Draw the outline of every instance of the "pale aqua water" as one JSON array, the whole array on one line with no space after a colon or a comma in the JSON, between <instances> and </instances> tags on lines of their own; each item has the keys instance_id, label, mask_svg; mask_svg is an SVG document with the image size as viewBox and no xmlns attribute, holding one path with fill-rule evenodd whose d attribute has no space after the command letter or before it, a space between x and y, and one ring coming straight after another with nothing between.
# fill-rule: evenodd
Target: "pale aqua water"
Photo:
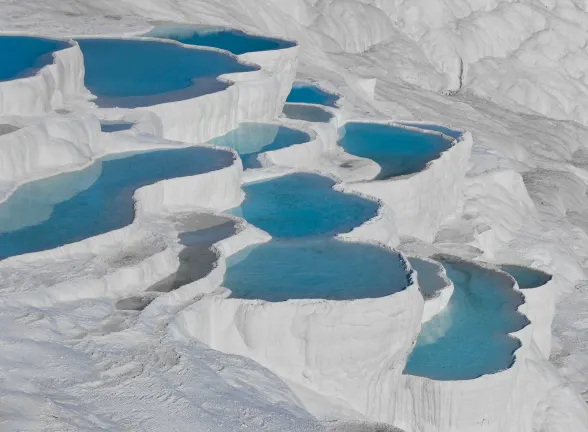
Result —
<instances>
[{"instance_id":1,"label":"pale aqua water","mask_svg":"<svg viewBox=\"0 0 588 432\"><path fill-rule=\"evenodd\" d=\"M285 102L316 104L333 107L337 107L336 103L340 98L336 95L328 92L313 84L300 82L295 82Z\"/></svg>"},{"instance_id":2,"label":"pale aqua water","mask_svg":"<svg viewBox=\"0 0 588 432\"><path fill-rule=\"evenodd\" d=\"M321 123L328 123L333 116L332 114L319 107L310 105L299 105L288 103L286 103L283 108L283 112L284 116L290 119Z\"/></svg>"},{"instance_id":3,"label":"pale aqua water","mask_svg":"<svg viewBox=\"0 0 588 432\"><path fill-rule=\"evenodd\" d=\"M248 222L277 238L291 238L313 236L329 236L350 231L375 216L379 208L378 203L355 195L342 193L332 189L335 182L327 177L306 173L297 173L243 185L246 196L242 204L228 213L242 217Z\"/></svg>"},{"instance_id":4,"label":"pale aqua water","mask_svg":"<svg viewBox=\"0 0 588 432\"><path fill-rule=\"evenodd\" d=\"M423 325L415 347L408 359L404 373L439 380L466 380L507 369L513 364L515 351L520 345L520 341L507 334L521 329L529 323L526 317L515 310L524 302L520 293L514 291L511 280L503 274L480 267L472 263L445 258L440 259L454 285L454 292L446 308L431 320Z\"/></svg>"},{"instance_id":5,"label":"pale aqua water","mask_svg":"<svg viewBox=\"0 0 588 432\"><path fill-rule=\"evenodd\" d=\"M374 123L358 123L352 122L346 124L340 131L341 137L338 144L347 152L354 155L371 159L380 166L381 170L376 179L387 179L393 177L416 173L425 169L428 162L438 158L440 154L452 146L452 141L439 135L423 133L417 131L390 125Z\"/></svg>"},{"instance_id":6,"label":"pale aqua water","mask_svg":"<svg viewBox=\"0 0 588 432\"><path fill-rule=\"evenodd\" d=\"M281 149L296 144L307 142L310 140L310 136L302 131L270 124L258 123L242 123L238 128L231 131L225 135L214 139L209 142L212 144L231 148L237 151L242 160L244 168L256 168L261 166L256 156L264 152Z\"/></svg>"},{"instance_id":7,"label":"pale aqua water","mask_svg":"<svg viewBox=\"0 0 588 432\"><path fill-rule=\"evenodd\" d=\"M31 75L38 69L53 62L53 58L52 53L70 46L67 42L29 36L16 36L0 35L0 51L3 60L0 63L0 81L10 80L24 76Z\"/></svg>"},{"instance_id":8,"label":"pale aqua water","mask_svg":"<svg viewBox=\"0 0 588 432\"><path fill-rule=\"evenodd\" d=\"M539 287L544 285L552 279L552 276L544 272L527 267L515 265L505 265L507 264L499 266L502 270L510 274L514 278L521 289L530 289Z\"/></svg>"},{"instance_id":9,"label":"pale aqua water","mask_svg":"<svg viewBox=\"0 0 588 432\"><path fill-rule=\"evenodd\" d=\"M278 302L290 299L314 299L347 300L383 297L405 289L409 282L403 262L399 254L371 245L346 242L333 239L307 240L283 241L273 240L268 243L249 247L230 257L227 262L227 269L223 285L232 291L231 297L247 299L260 299L273 302Z\"/></svg>"},{"instance_id":10,"label":"pale aqua water","mask_svg":"<svg viewBox=\"0 0 588 432\"><path fill-rule=\"evenodd\" d=\"M225 89L229 84L216 80L218 76L225 73L256 70L253 66L241 64L233 56L213 51L188 48L171 43L142 40L104 39L78 39L83 54L86 72L85 79L86 87L98 98L97 102L100 106L137 107L196 97Z\"/></svg>"},{"instance_id":11,"label":"pale aqua water","mask_svg":"<svg viewBox=\"0 0 588 432\"><path fill-rule=\"evenodd\" d=\"M154 29L142 36L175 40L188 45L205 46L222 49L238 55L250 52L266 51L287 48L297 45L292 42L275 38L249 35L241 31L228 28L212 27L200 25L190 26L177 26L163 25Z\"/></svg>"},{"instance_id":12,"label":"pale aqua water","mask_svg":"<svg viewBox=\"0 0 588 432\"><path fill-rule=\"evenodd\" d=\"M222 168L232 163L233 155L229 152L207 148L185 148L120 155L115 159L100 160L80 171L62 174L23 185L0 206L0 259L27 253L50 249L120 228L131 223L134 217L134 203L132 197L135 189L166 179L193 175Z\"/></svg>"}]
</instances>

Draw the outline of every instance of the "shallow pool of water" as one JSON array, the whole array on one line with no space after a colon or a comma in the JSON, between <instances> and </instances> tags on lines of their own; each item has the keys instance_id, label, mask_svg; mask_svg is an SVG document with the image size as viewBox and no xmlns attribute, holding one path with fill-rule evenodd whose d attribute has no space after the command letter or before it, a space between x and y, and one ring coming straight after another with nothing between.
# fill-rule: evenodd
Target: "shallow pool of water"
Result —
<instances>
[{"instance_id":1,"label":"shallow pool of water","mask_svg":"<svg viewBox=\"0 0 588 432\"><path fill-rule=\"evenodd\" d=\"M53 62L52 52L64 49L70 46L67 42L29 36L0 35L0 51L3 59L0 63L0 82L34 74L36 70Z\"/></svg>"},{"instance_id":2,"label":"shallow pool of water","mask_svg":"<svg viewBox=\"0 0 588 432\"><path fill-rule=\"evenodd\" d=\"M307 142L310 140L310 136L302 131L285 127L270 124L258 123L242 123L238 128L231 131L225 135L214 139L209 142L212 144L231 148L237 151L242 160L244 168L257 168L261 166L257 158L258 155L264 152L278 150L296 144Z\"/></svg>"},{"instance_id":3,"label":"shallow pool of water","mask_svg":"<svg viewBox=\"0 0 588 432\"><path fill-rule=\"evenodd\" d=\"M198 25L190 26L182 26L165 25L157 27L143 36L175 40L188 45L204 46L226 50L236 55L253 52L281 49L295 46L295 43L279 39L260 36L250 35L238 30L227 28Z\"/></svg>"},{"instance_id":4,"label":"shallow pool of water","mask_svg":"<svg viewBox=\"0 0 588 432\"><path fill-rule=\"evenodd\" d=\"M337 95L330 93L311 83L299 82L295 82L292 86L292 88L285 102L316 104L333 107L336 107L336 102L340 99Z\"/></svg>"},{"instance_id":5,"label":"shallow pool of water","mask_svg":"<svg viewBox=\"0 0 588 432\"><path fill-rule=\"evenodd\" d=\"M131 122L113 121L101 121L100 124L102 132L109 133L117 132L121 131L130 130L135 124Z\"/></svg>"},{"instance_id":6,"label":"shallow pool of water","mask_svg":"<svg viewBox=\"0 0 588 432\"><path fill-rule=\"evenodd\" d=\"M177 44L160 41L113 39L78 39L84 57L86 86L94 95L98 96L97 103L101 106L137 107L196 97L225 89L229 85L216 79L219 75L232 72L255 71L255 67L239 63L235 58L229 55L209 50L202 50L183 47Z\"/></svg>"},{"instance_id":7,"label":"shallow pool of water","mask_svg":"<svg viewBox=\"0 0 588 432\"><path fill-rule=\"evenodd\" d=\"M232 291L231 297L247 299L260 299L273 302L284 301L290 299L315 299L346 300L383 297L402 290L408 285L408 276L402 260L399 254L373 245L340 241L333 239L287 241L273 240L267 243L249 247L230 257L227 262L227 270L223 285Z\"/></svg>"},{"instance_id":8,"label":"shallow pool of water","mask_svg":"<svg viewBox=\"0 0 588 432\"><path fill-rule=\"evenodd\" d=\"M333 118L332 114L322 108L310 105L301 105L289 103L286 103L283 108L283 114L286 118L311 122L322 123L328 123Z\"/></svg>"},{"instance_id":9,"label":"shallow pool of water","mask_svg":"<svg viewBox=\"0 0 588 432\"><path fill-rule=\"evenodd\" d=\"M383 179L416 173L423 170L430 161L438 158L440 154L451 147L453 141L440 135L424 133L401 127L384 124L351 122L346 124L340 131L341 137L338 144L348 153L373 160L380 166L381 170L375 179Z\"/></svg>"},{"instance_id":10,"label":"shallow pool of water","mask_svg":"<svg viewBox=\"0 0 588 432\"><path fill-rule=\"evenodd\" d=\"M552 276L544 272L524 266L510 265L505 264L500 266L502 270L510 274L514 278L521 289L530 289L539 287L544 285L551 280Z\"/></svg>"},{"instance_id":11,"label":"shallow pool of water","mask_svg":"<svg viewBox=\"0 0 588 432\"><path fill-rule=\"evenodd\" d=\"M243 218L253 225L269 233L272 237L289 238L312 236L328 236L348 232L377 215L379 207L377 202L365 199L356 195L344 193L331 189L336 183L329 178L309 173L297 173L243 185L246 196L242 204L233 209L229 213Z\"/></svg>"},{"instance_id":12,"label":"shallow pool of water","mask_svg":"<svg viewBox=\"0 0 588 432\"><path fill-rule=\"evenodd\" d=\"M134 207L133 194L136 189L166 179L193 175L214 170L230 165L233 159L232 154L225 151L199 147L117 155L115 159L99 160L83 170L62 174L25 184L15 191L6 202L0 205L0 259L16 255L50 249L120 228L131 223L134 217Z\"/></svg>"},{"instance_id":13,"label":"shallow pool of water","mask_svg":"<svg viewBox=\"0 0 588 432\"><path fill-rule=\"evenodd\" d=\"M513 289L511 280L503 274L476 265L472 263L447 258L440 260L454 284L454 292L446 308L428 322L423 325L415 347L408 359L404 373L439 380L461 380L472 379L485 374L495 373L510 367L514 360L514 352L520 345L520 341L507 334L521 329L529 323L526 317L515 310L524 302L522 296Z\"/></svg>"}]
</instances>

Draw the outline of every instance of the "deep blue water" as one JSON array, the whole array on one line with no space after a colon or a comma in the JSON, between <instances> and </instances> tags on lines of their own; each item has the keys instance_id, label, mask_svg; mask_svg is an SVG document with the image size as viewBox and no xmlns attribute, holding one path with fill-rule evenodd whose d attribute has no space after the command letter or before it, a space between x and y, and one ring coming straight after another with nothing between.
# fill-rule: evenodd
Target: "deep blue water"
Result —
<instances>
[{"instance_id":1,"label":"deep blue water","mask_svg":"<svg viewBox=\"0 0 588 432\"><path fill-rule=\"evenodd\" d=\"M35 37L23 36L16 36L0 35L0 51L3 59L0 63L0 81L11 80L24 75L28 75L35 70L52 63L53 59L51 53L69 47L68 43L61 41Z\"/></svg>"},{"instance_id":2,"label":"deep blue water","mask_svg":"<svg viewBox=\"0 0 588 432\"><path fill-rule=\"evenodd\" d=\"M255 70L252 66L240 64L236 59L228 55L212 51L187 48L171 43L141 40L107 39L78 39L83 54L86 72L85 79L86 87L98 98L97 103L102 106L136 107L195 97L225 89L228 85L217 80L218 76L225 73Z\"/></svg>"},{"instance_id":3,"label":"deep blue water","mask_svg":"<svg viewBox=\"0 0 588 432\"><path fill-rule=\"evenodd\" d=\"M295 82L285 102L299 103L318 104L332 107L336 107L336 103L339 99L339 96L325 91L315 85L308 83L297 83Z\"/></svg>"},{"instance_id":4,"label":"deep blue water","mask_svg":"<svg viewBox=\"0 0 588 432\"><path fill-rule=\"evenodd\" d=\"M187 27L187 26L176 27L170 26L160 26L144 35L145 36L175 40L188 45L205 46L226 50L236 55L253 52L281 49L296 46L293 42L267 37L249 35L241 31L232 29L202 26Z\"/></svg>"},{"instance_id":5,"label":"deep blue water","mask_svg":"<svg viewBox=\"0 0 588 432\"><path fill-rule=\"evenodd\" d=\"M317 106L301 105L286 103L283 108L283 112L284 116L290 119L321 123L328 123L334 115Z\"/></svg>"},{"instance_id":6,"label":"deep blue water","mask_svg":"<svg viewBox=\"0 0 588 432\"><path fill-rule=\"evenodd\" d=\"M441 153L451 147L452 141L439 135L422 133L404 128L390 125L374 123L356 123L352 122L346 124L342 129L339 144L348 153L361 157L372 159L380 166L381 170L376 179L383 179L415 173L423 170L430 161L439 157Z\"/></svg>"},{"instance_id":7,"label":"deep blue water","mask_svg":"<svg viewBox=\"0 0 588 432\"><path fill-rule=\"evenodd\" d=\"M225 167L232 163L233 155L229 152L207 148L185 148L120 155L115 159L100 160L80 171L62 174L23 185L0 206L0 259L16 255L50 249L120 228L131 223L134 217L134 202L132 198L135 189L166 179L193 175Z\"/></svg>"},{"instance_id":8,"label":"deep blue water","mask_svg":"<svg viewBox=\"0 0 588 432\"><path fill-rule=\"evenodd\" d=\"M501 265L500 268L504 271L508 273L514 278L521 289L530 289L540 287L550 281L552 277L547 273L527 267L515 265Z\"/></svg>"},{"instance_id":9,"label":"deep blue water","mask_svg":"<svg viewBox=\"0 0 588 432\"><path fill-rule=\"evenodd\" d=\"M244 168L256 168L261 166L256 157L263 152L276 150L293 145L310 141L310 136L302 131L270 124L258 123L242 123L238 128L231 131L225 135L211 140L210 143L231 148L237 151L242 160Z\"/></svg>"},{"instance_id":10,"label":"deep blue water","mask_svg":"<svg viewBox=\"0 0 588 432\"><path fill-rule=\"evenodd\" d=\"M378 298L403 290L408 284L407 274L399 254L372 245L346 242L333 239L307 240L286 241L274 240L267 243L249 247L230 257L227 261L227 270L223 285L232 291L231 297L249 299L261 299L274 302L303 298L314 299L347 300L363 298Z\"/></svg>"},{"instance_id":11,"label":"deep blue water","mask_svg":"<svg viewBox=\"0 0 588 432\"><path fill-rule=\"evenodd\" d=\"M529 321L515 309L523 302L522 296L513 290L511 281L502 274L465 262L442 259L441 261L454 285L455 289L447 307L431 320L423 325L415 347L408 359L404 373L439 380L461 380L472 379L485 374L495 373L510 367L514 360L514 352L520 345L520 341L507 335L524 327Z\"/></svg>"},{"instance_id":12,"label":"deep blue water","mask_svg":"<svg viewBox=\"0 0 588 432\"><path fill-rule=\"evenodd\" d=\"M241 205L229 211L230 214L242 217L251 224L267 232L274 238L292 238L310 236L329 236L350 231L376 215L379 207L378 203L352 194L347 194L333 190L334 181L329 178L309 173L297 173L243 185L246 196Z\"/></svg>"}]
</instances>

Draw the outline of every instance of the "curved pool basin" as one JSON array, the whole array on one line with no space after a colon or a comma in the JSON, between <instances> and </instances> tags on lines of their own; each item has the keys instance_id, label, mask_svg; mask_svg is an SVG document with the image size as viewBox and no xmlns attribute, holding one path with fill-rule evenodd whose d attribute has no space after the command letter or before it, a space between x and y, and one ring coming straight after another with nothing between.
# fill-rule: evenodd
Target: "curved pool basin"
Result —
<instances>
[{"instance_id":1,"label":"curved pool basin","mask_svg":"<svg viewBox=\"0 0 588 432\"><path fill-rule=\"evenodd\" d=\"M200 25L162 25L155 28L142 36L174 40L189 45L204 46L226 50L236 55L254 52L274 50L288 48L295 46L294 42L279 39L253 35L234 29L219 27Z\"/></svg>"},{"instance_id":2,"label":"curved pool basin","mask_svg":"<svg viewBox=\"0 0 588 432\"><path fill-rule=\"evenodd\" d=\"M547 283L552 279L552 276L544 272L529 267L514 265L503 264L503 265L498 266L504 271L510 274L517 282L520 289L529 289L541 287Z\"/></svg>"},{"instance_id":3,"label":"curved pool basin","mask_svg":"<svg viewBox=\"0 0 588 432\"><path fill-rule=\"evenodd\" d=\"M114 158L98 160L83 170L61 174L25 184L16 190L5 203L0 204L0 259L22 254L50 249L111 231L130 224L134 218L134 207L133 194L136 189L162 180L194 175L226 167L233 163L233 156L230 152L208 148L189 148L153 151L130 154L122 154Z\"/></svg>"},{"instance_id":4,"label":"curved pool basin","mask_svg":"<svg viewBox=\"0 0 588 432\"><path fill-rule=\"evenodd\" d=\"M230 214L241 217L251 224L269 233L272 237L283 238L290 238L314 236L330 236L348 232L377 215L379 203L353 194L347 194L333 189L335 182L329 178L309 173L296 173L247 184L242 187L247 197L240 206L230 210Z\"/></svg>"},{"instance_id":5,"label":"curved pool basin","mask_svg":"<svg viewBox=\"0 0 588 432\"><path fill-rule=\"evenodd\" d=\"M128 108L153 105L161 103L192 98L226 89L228 84L217 79L218 76L226 73L252 71L259 68L239 63L233 56L210 50L200 50L162 41L130 39L77 39L84 56L85 73L85 85L97 98L96 103L102 107L110 107L114 106Z\"/></svg>"},{"instance_id":6,"label":"curved pool basin","mask_svg":"<svg viewBox=\"0 0 588 432\"><path fill-rule=\"evenodd\" d=\"M331 239L303 240L273 240L267 243L251 246L229 257L223 286L232 291L231 297L245 299L259 299L272 302L277 302L293 299L313 299L346 300L383 297L401 291L409 285L409 278L405 263L400 254L373 245L349 242Z\"/></svg>"},{"instance_id":7,"label":"curved pool basin","mask_svg":"<svg viewBox=\"0 0 588 432\"><path fill-rule=\"evenodd\" d=\"M294 120L299 120L320 123L327 123L334 117L331 113L317 106L300 104L286 103L283 108L283 115L287 118Z\"/></svg>"},{"instance_id":8,"label":"curved pool basin","mask_svg":"<svg viewBox=\"0 0 588 432\"><path fill-rule=\"evenodd\" d=\"M39 69L49 64L53 63L53 58L52 53L72 46L64 41L28 36L4 35L0 35L0 50L3 60L0 64L0 81L5 81L32 75Z\"/></svg>"},{"instance_id":9,"label":"curved pool basin","mask_svg":"<svg viewBox=\"0 0 588 432\"><path fill-rule=\"evenodd\" d=\"M311 139L309 135L302 131L272 124L258 123L241 123L238 128L231 131L225 135L211 140L209 143L234 149L240 155L244 168L258 168L261 166L257 158L258 155L264 152L278 150L296 144L307 142Z\"/></svg>"},{"instance_id":10,"label":"curved pool basin","mask_svg":"<svg viewBox=\"0 0 588 432\"><path fill-rule=\"evenodd\" d=\"M453 139L460 139L464 132L454 129L445 126L433 124L417 123L406 122L402 122L398 124L400 124L415 128L441 133Z\"/></svg>"},{"instance_id":11,"label":"curved pool basin","mask_svg":"<svg viewBox=\"0 0 588 432\"><path fill-rule=\"evenodd\" d=\"M339 96L328 92L322 89L318 86L311 83L301 82L295 82L292 86L292 88L285 102L297 103L317 104L332 107L337 107L336 103L340 98Z\"/></svg>"},{"instance_id":12,"label":"curved pool basin","mask_svg":"<svg viewBox=\"0 0 588 432\"><path fill-rule=\"evenodd\" d=\"M408 358L404 373L439 380L466 380L508 369L514 361L514 353L520 346L520 341L508 334L524 328L530 321L516 309L523 303L523 296L514 290L512 280L502 273L469 262L451 258L437 258L446 269L447 275L454 285L454 292L446 308L423 325L415 346Z\"/></svg>"},{"instance_id":13,"label":"curved pool basin","mask_svg":"<svg viewBox=\"0 0 588 432\"><path fill-rule=\"evenodd\" d=\"M453 140L439 134L423 133L413 129L386 124L362 122L350 122L340 129L339 145L348 153L373 160L380 166L381 170L375 179L379 180L416 173L425 169L428 163L437 158L453 145Z\"/></svg>"}]
</instances>

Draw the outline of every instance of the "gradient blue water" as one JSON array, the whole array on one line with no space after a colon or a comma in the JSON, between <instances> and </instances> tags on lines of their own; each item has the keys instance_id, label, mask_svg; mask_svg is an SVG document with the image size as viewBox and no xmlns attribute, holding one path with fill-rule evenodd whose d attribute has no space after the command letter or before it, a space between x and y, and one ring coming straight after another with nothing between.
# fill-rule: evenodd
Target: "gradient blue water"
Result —
<instances>
[{"instance_id":1,"label":"gradient blue water","mask_svg":"<svg viewBox=\"0 0 588 432\"><path fill-rule=\"evenodd\" d=\"M246 196L242 204L228 213L242 217L250 223L277 238L289 238L311 236L331 236L335 234L348 232L376 215L379 207L378 203L352 194L347 194L333 190L334 181L326 177L307 173L296 173L271 179L247 184L243 186Z\"/></svg>"},{"instance_id":2,"label":"gradient blue water","mask_svg":"<svg viewBox=\"0 0 588 432\"><path fill-rule=\"evenodd\" d=\"M381 170L376 179L383 179L415 173L423 170L430 161L439 157L441 153L451 147L452 141L439 135L422 133L414 130L384 124L370 123L356 123L352 122L346 124L342 129L339 144L348 153L361 157L372 159L380 166Z\"/></svg>"},{"instance_id":3,"label":"gradient blue water","mask_svg":"<svg viewBox=\"0 0 588 432\"><path fill-rule=\"evenodd\" d=\"M234 156L229 152L207 148L187 148L120 155L115 159L100 160L83 170L62 174L23 185L0 207L0 259L21 254L50 249L120 228L131 223L134 217L134 204L132 196L136 189L161 180L203 173L230 165Z\"/></svg>"},{"instance_id":4,"label":"gradient blue water","mask_svg":"<svg viewBox=\"0 0 588 432\"><path fill-rule=\"evenodd\" d=\"M530 289L539 287L544 285L551 280L552 276L544 272L527 267L515 265L505 265L507 264L499 266L502 270L510 274L514 278L521 289Z\"/></svg>"},{"instance_id":5,"label":"gradient blue water","mask_svg":"<svg viewBox=\"0 0 588 432\"><path fill-rule=\"evenodd\" d=\"M232 291L231 298L258 299L275 302L301 298L316 299L345 300L383 297L402 290L408 285L408 278L402 261L399 254L371 245L346 242L333 239L319 240L273 241L247 248L232 256L227 261L227 270L223 285Z\"/></svg>"},{"instance_id":6,"label":"gradient blue water","mask_svg":"<svg viewBox=\"0 0 588 432\"><path fill-rule=\"evenodd\" d=\"M2 62L0 62L0 81L11 80L35 72L30 69L37 69L54 62L51 53L69 47L68 43L62 41L26 36L16 36L0 35L0 52L2 56Z\"/></svg>"},{"instance_id":7,"label":"gradient blue water","mask_svg":"<svg viewBox=\"0 0 588 432\"><path fill-rule=\"evenodd\" d=\"M447 259L440 259L449 277L453 282L455 289L447 307L431 320L423 325L415 347L408 359L404 373L431 378L437 380L466 380L493 373L509 368L514 360L514 352L520 345L520 341L507 335L524 327L529 321L515 309L524 302L522 296L513 290L511 280L503 274L480 267L471 263Z\"/></svg>"},{"instance_id":8,"label":"gradient blue water","mask_svg":"<svg viewBox=\"0 0 588 432\"><path fill-rule=\"evenodd\" d=\"M283 112L284 116L290 119L321 123L328 123L332 119L333 115L320 107L307 105L299 105L286 103L283 108Z\"/></svg>"},{"instance_id":9,"label":"gradient blue water","mask_svg":"<svg viewBox=\"0 0 588 432\"><path fill-rule=\"evenodd\" d=\"M242 160L244 168L256 168L261 166L256 156L264 152L281 149L296 144L307 142L310 140L310 136L302 131L270 124L258 123L242 123L238 128L231 131L225 135L214 139L209 142L212 144L231 148L237 151Z\"/></svg>"},{"instance_id":10,"label":"gradient blue water","mask_svg":"<svg viewBox=\"0 0 588 432\"><path fill-rule=\"evenodd\" d=\"M267 37L249 35L241 31L232 29L214 27L200 26L186 27L188 26L161 26L145 34L145 36L175 40L188 45L205 46L226 50L236 55L253 52L281 49L296 46L293 42Z\"/></svg>"},{"instance_id":11,"label":"gradient blue water","mask_svg":"<svg viewBox=\"0 0 588 432\"><path fill-rule=\"evenodd\" d=\"M171 43L141 40L107 39L78 39L83 54L86 73L85 84L92 93L98 96L103 105L115 104L109 99L116 98L117 106L125 106L125 101L120 98L135 98L127 103L137 106L168 101L162 95L172 92L171 100L193 97L221 90L229 86L215 78L225 73L255 70L255 67L241 64L234 58L228 55L212 51L187 48ZM159 98L145 98L159 94Z\"/></svg>"},{"instance_id":12,"label":"gradient blue water","mask_svg":"<svg viewBox=\"0 0 588 432\"><path fill-rule=\"evenodd\" d=\"M332 107L336 107L336 103L339 99L339 96L325 91L315 85L308 83L297 83L295 82L285 102L299 103L318 104Z\"/></svg>"}]
</instances>

